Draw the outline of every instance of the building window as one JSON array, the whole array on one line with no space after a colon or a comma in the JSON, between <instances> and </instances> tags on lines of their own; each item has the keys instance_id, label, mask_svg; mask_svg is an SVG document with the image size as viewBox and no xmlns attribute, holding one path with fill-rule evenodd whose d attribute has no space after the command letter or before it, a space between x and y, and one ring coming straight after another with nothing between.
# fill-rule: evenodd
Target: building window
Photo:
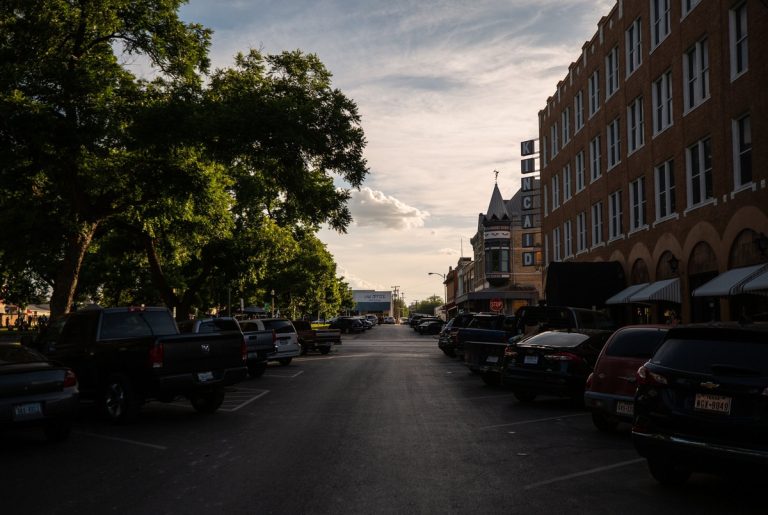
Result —
<instances>
[{"instance_id":1,"label":"building window","mask_svg":"<svg viewBox=\"0 0 768 515\"><path fill-rule=\"evenodd\" d=\"M590 143L590 160L591 182L593 182L599 178L602 174L601 169L601 162L600 135L597 135Z\"/></svg>"},{"instance_id":2,"label":"building window","mask_svg":"<svg viewBox=\"0 0 768 515\"><path fill-rule=\"evenodd\" d=\"M585 251L587 248L586 225L586 213L582 211L578 213L576 218L577 224L577 253Z\"/></svg>"},{"instance_id":3,"label":"building window","mask_svg":"<svg viewBox=\"0 0 768 515\"><path fill-rule=\"evenodd\" d=\"M564 202L572 198L572 186L571 169L570 163L565 165L563 169L563 194Z\"/></svg>"},{"instance_id":4,"label":"building window","mask_svg":"<svg viewBox=\"0 0 768 515\"><path fill-rule=\"evenodd\" d=\"M654 48L660 44L670 33L670 0L651 0L651 22L652 42Z\"/></svg>"},{"instance_id":5,"label":"building window","mask_svg":"<svg viewBox=\"0 0 768 515\"><path fill-rule=\"evenodd\" d=\"M621 146L620 145L620 120L617 116L608 126L607 131L607 170L610 170L617 165L620 161Z\"/></svg>"},{"instance_id":6,"label":"building window","mask_svg":"<svg viewBox=\"0 0 768 515\"><path fill-rule=\"evenodd\" d=\"M673 161L669 160L655 168L656 204L656 219L661 220L671 215L676 212L675 191L675 181Z\"/></svg>"},{"instance_id":7,"label":"building window","mask_svg":"<svg viewBox=\"0 0 768 515\"><path fill-rule=\"evenodd\" d=\"M561 247L561 231L560 227L555 227L553 230L553 252L554 256L553 257L555 262L558 262L562 260Z\"/></svg>"},{"instance_id":8,"label":"building window","mask_svg":"<svg viewBox=\"0 0 768 515\"><path fill-rule=\"evenodd\" d=\"M627 124L628 136L628 153L634 152L644 145L644 124L643 101L643 97L637 97L628 108L628 120Z\"/></svg>"},{"instance_id":9,"label":"building window","mask_svg":"<svg viewBox=\"0 0 768 515\"><path fill-rule=\"evenodd\" d=\"M646 201L644 181L644 177L641 177L630 183L630 231L634 231L643 228L646 224Z\"/></svg>"},{"instance_id":10,"label":"building window","mask_svg":"<svg viewBox=\"0 0 768 515\"><path fill-rule=\"evenodd\" d=\"M553 211L560 206L560 187L559 178L558 174L554 174L552 180L552 209Z\"/></svg>"},{"instance_id":11,"label":"building window","mask_svg":"<svg viewBox=\"0 0 768 515\"><path fill-rule=\"evenodd\" d=\"M602 202L593 203L591 210L592 234L592 247L596 246L603 242L603 215Z\"/></svg>"},{"instance_id":12,"label":"building window","mask_svg":"<svg viewBox=\"0 0 768 515\"><path fill-rule=\"evenodd\" d=\"M557 154L559 149L558 146L558 127L556 121L551 128L551 157L554 158Z\"/></svg>"},{"instance_id":13,"label":"building window","mask_svg":"<svg viewBox=\"0 0 768 515\"><path fill-rule=\"evenodd\" d=\"M745 2L730 10L730 49L731 71L731 78L734 79L748 70L748 37L747 14L747 4Z\"/></svg>"},{"instance_id":14,"label":"building window","mask_svg":"<svg viewBox=\"0 0 768 515\"><path fill-rule=\"evenodd\" d=\"M600 104L599 71L600 70L596 70L590 77L588 81L589 107L589 114L590 118L599 110Z\"/></svg>"},{"instance_id":15,"label":"building window","mask_svg":"<svg viewBox=\"0 0 768 515\"><path fill-rule=\"evenodd\" d=\"M486 260L486 273L509 273L510 269L509 248L503 247L493 248L487 249L485 258Z\"/></svg>"},{"instance_id":16,"label":"building window","mask_svg":"<svg viewBox=\"0 0 768 515\"><path fill-rule=\"evenodd\" d=\"M582 150L577 153L575 160L575 164L576 186L576 192L582 191L585 187L584 166L584 151Z\"/></svg>"},{"instance_id":17,"label":"building window","mask_svg":"<svg viewBox=\"0 0 768 515\"><path fill-rule=\"evenodd\" d=\"M706 138L689 147L686 152L687 164L688 192L688 204L689 208L699 205L713 198L711 142L710 138Z\"/></svg>"},{"instance_id":18,"label":"building window","mask_svg":"<svg viewBox=\"0 0 768 515\"><path fill-rule=\"evenodd\" d=\"M751 183L753 179L752 170L752 159L751 118L749 114L733 121L733 142L734 164L734 172L735 176L734 181L735 187L739 188Z\"/></svg>"},{"instance_id":19,"label":"building window","mask_svg":"<svg viewBox=\"0 0 768 515\"><path fill-rule=\"evenodd\" d=\"M705 38L698 42L685 53L683 57L684 85L684 99L686 112L692 109L700 104L709 97L709 81L708 40Z\"/></svg>"},{"instance_id":20,"label":"building window","mask_svg":"<svg viewBox=\"0 0 768 515\"><path fill-rule=\"evenodd\" d=\"M625 41L626 53L626 73L627 77L633 73L642 63L642 52L641 19L640 17L632 23L626 31Z\"/></svg>"},{"instance_id":21,"label":"building window","mask_svg":"<svg viewBox=\"0 0 768 515\"><path fill-rule=\"evenodd\" d=\"M548 191L547 186L545 183L543 186L543 206L544 214L546 217L549 213L548 204Z\"/></svg>"},{"instance_id":22,"label":"building window","mask_svg":"<svg viewBox=\"0 0 768 515\"><path fill-rule=\"evenodd\" d=\"M567 220L563 225L564 241L564 254L565 258L574 256L573 255L572 228L572 224L571 220Z\"/></svg>"},{"instance_id":23,"label":"building window","mask_svg":"<svg viewBox=\"0 0 768 515\"><path fill-rule=\"evenodd\" d=\"M574 96L574 133L577 133L584 125L584 118L583 93L581 90Z\"/></svg>"},{"instance_id":24,"label":"building window","mask_svg":"<svg viewBox=\"0 0 768 515\"><path fill-rule=\"evenodd\" d=\"M547 139L545 135L542 142L540 146L541 160L541 164L542 168L547 165Z\"/></svg>"},{"instance_id":25,"label":"building window","mask_svg":"<svg viewBox=\"0 0 768 515\"><path fill-rule=\"evenodd\" d=\"M621 194L621 190L617 190L609 195L609 240L613 240L622 236L622 217Z\"/></svg>"},{"instance_id":26,"label":"building window","mask_svg":"<svg viewBox=\"0 0 768 515\"><path fill-rule=\"evenodd\" d=\"M653 113L654 135L659 133L671 126L673 122L672 113L672 76L671 71L667 71L658 78L653 84Z\"/></svg>"},{"instance_id":27,"label":"building window","mask_svg":"<svg viewBox=\"0 0 768 515\"><path fill-rule=\"evenodd\" d=\"M682 0L682 13L684 17L700 3L700 0Z\"/></svg>"},{"instance_id":28,"label":"building window","mask_svg":"<svg viewBox=\"0 0 768 515\"><path fill-rule=\"evenodd\" d=\"M570 108L565 108L561 115L562 131L562 145L565 146L569 142L570 138Z\"/></svg>"},{"instance_id":29,"label":"building window","mask_svg":"<svg viewBox=\"0 0 768 515\"><path fill-rule=\"evenodd\" d=\"M619 50L617 45L608 54L605 59L606 63L606 99L610 98L618 89L619 85L618 58L618 54Z\"/></svg>"}]
</instances>

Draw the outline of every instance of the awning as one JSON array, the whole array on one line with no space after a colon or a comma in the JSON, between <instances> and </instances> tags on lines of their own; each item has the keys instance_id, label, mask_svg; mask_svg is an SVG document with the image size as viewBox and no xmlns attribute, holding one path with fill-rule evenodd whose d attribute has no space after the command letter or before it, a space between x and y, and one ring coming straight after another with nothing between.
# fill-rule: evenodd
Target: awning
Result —
<instances>
[{"instance_id":1,"label":"awning","mask_svg":"<svg viewBox=\"0 0 768 515\"><path fill-rule=\"evenodd\" d=\"M681 303L680 287L679 278L673 278L652 283L637 292L629 298L629 302L667 301L677 303Z\"/></svg>"},{"instance_id":2,"label":"awning","mask_svg":"<svg viewBox=\"0 0 768 515\"><path fill-rule=\"evenodd\" d=\"M619 292L608 299L605 302L606 305L617 304L625 304L630 302L630 297L642 289L648 286L650 284L646 282L640 284L632 285Z\"/></svg>"},{"instance_id":3,"label":"awning","mask_svg":"<svg viewBox=\"0 0 768 515\"><path fill-rule=\"evenodd\" d=\"M744 284L748 282L768 269L768 264L761 264L747 267L735 268L724 272L708 282L697 288L692 292L692 296L697 297L718 297L742 294Z\"/></svg>"},{"instance_id":4,"label":"awning","mask_svg":"<svg viewBox=\"0 0 768 515\"><path fill-rule=\"evenodd\" d=\"M743 284L742 289L743 293L768 293L768 269L761 272Z\"/></svg>"}]
</instances>

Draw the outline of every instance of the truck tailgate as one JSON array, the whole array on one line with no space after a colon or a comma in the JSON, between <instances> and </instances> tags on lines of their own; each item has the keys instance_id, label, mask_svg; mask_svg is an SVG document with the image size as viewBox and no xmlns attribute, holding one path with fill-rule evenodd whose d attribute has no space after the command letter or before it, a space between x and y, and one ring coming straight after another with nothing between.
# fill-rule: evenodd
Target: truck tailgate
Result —
<instances>
[{"instance_id":1,"label":"truck tailgate","mask_svg":"<svg viewBox=\"0 0 768 515\"><path fill-rule=\"evenodd\" d=\"M175 374L209 372L219 372L229 369L243 367L242 351L243 337L240 332L224 332L222 333L196 334L189 334L166 336L159 338L157 342L163 345L163 374Z\"/></svg>"}]
</instances>

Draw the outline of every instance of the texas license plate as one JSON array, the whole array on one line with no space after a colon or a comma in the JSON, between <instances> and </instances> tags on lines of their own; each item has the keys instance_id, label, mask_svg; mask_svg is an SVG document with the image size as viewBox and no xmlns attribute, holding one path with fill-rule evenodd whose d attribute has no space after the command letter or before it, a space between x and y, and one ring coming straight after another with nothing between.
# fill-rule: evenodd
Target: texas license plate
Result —
<instances>
[{"instance_id":1,"label":"texas license plate","mask_svg":"<svg viewBox=\"0 0 768 515\"><path fill-rule=\"evenodd\" d=\"M21 404L14 406L14 420L26 420L30 419L41 418L43 415L41 403L29 403Z\"/></svg>"},{"instance_id":2,"label":"texas license plate","mask_svg":"<svg viewBox=\"0 0 768 515\"><path fill-rule=\"evenodd\" d=\"M198 380L201 382L205 382L213 380L214 377L212 372L208 371L210 372L201 372L197 374L198 376Z\"/></svg>"},{"instance_id":3,"label":"texas license plate","mask_svg":"<svg viewBox=\"0 0 768 515\"><path fill-rule=\"evenodd\" d=\"M620 415L626 415L633 416L634 412L634 405L632 402L622 401L618 401L616 405L616 413Z\"/></svg>"},{"instance_id":4,"label":"texas license plate","mask_svg":"<svg viewBox=\"0 0 768 515\"><path fill-rule=\"evenodd\" d=\"M538 364L538 356L536 355L527 355L529 356L524 356L524 364L534 364L532 365Z\"/></svg>"},{"instance_id":5,"label":"texas license plate","mask_svg":"<svg viewBox=\"0 0 768 515\"><path fill-rule=\"evenodd\" d=\"M489 363L497 363L498 361L498 356L489 356L486 358L486 362Z\"/></svg>"},{"instance_id":6,"label":"texas license plate","mask_svg":"<svg viewBox=\"0 0 768 515\"><path fill-rule=\"evenodd\" d=\"M713 412L718 413L729 414L731 410L731 404L732 398L725 396L705 394L696 394L695 398L694 409L700 411Z\"/></svg>"}]
</instances>

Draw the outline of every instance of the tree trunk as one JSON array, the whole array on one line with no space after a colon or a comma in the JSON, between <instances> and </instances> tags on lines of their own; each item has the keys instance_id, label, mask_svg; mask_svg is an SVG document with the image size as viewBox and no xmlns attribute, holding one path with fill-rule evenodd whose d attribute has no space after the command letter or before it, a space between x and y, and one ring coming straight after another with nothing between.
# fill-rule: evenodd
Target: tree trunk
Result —
<instances>
[{"instance_id":1,"label":"tree trunk","mask_svg":"<svg viewBox=\"0 0 768 515\"><path fill-rule=\"evenodd\" d=\"M150 235L145 235L145 247L149 264L153 283L158 290L161 297L169 309L179 308L179 299L172 287L168 283L160 263L160 259L156 248L154 239ZM177 309L177 320L179 316Z\"/></svg>"},{"instance_id":2,"label":"tree trunk","mask_svg":"<svg viewBox=\"0 0 768 515\"><path fill-rule=\"evenodd\" d=\"M67 313L71 310L84 257L90 245L100 221L81 222L78 231L67 236L67 244L62 262L59 266L51 298L51 318L55 319Z\"/></svg>"}]
</instances>

